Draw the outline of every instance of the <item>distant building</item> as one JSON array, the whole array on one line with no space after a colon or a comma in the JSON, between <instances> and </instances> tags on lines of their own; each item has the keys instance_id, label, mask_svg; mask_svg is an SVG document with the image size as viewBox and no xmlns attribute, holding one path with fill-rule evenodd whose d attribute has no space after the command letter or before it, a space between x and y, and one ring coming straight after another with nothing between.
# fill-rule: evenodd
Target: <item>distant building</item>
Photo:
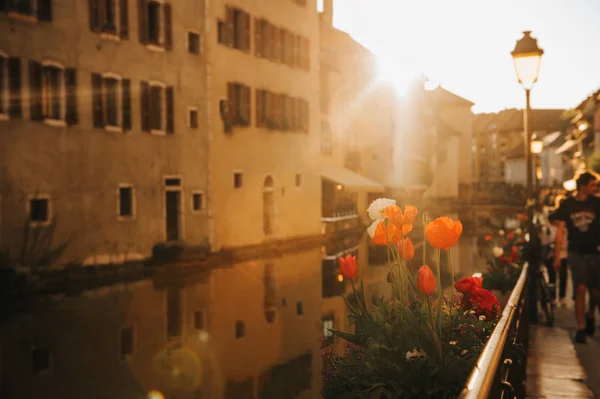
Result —
<instances>
[{"instance_id":1,"label":"distant building","mask_svg":"<svg viewBox=\"0 0 600 399\"><path fill-rule=\"evenodd\" d=\"M36 256L14 260L31 267L48 260L49 251L67 243L63 260L86 264L120 263L149 257L154 246L159 243L182 242L196 246L208 244L209 232L207 207L208 177L207 85L206 72L205 3L189 0L173 2L160 0L34 1L0 1L0 170L0 245L17 258L23 248Z\"/></svg>"}]
</instances>

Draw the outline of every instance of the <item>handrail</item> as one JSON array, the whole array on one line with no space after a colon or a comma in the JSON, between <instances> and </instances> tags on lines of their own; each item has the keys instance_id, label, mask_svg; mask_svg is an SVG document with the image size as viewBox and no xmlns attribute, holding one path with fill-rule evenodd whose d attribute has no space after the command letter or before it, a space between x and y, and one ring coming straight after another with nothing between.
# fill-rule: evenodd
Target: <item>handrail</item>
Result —
<instances>
[{"instance_id":1,"label":"handrail","mask_svg":"<svg viewBox=\"0 0 600 399\"><path fill-rule=\"evenodd\" d=\"M494 382L498 368L499 367L507 338L522 296L527 278L528 264L525 263L518 280L503 311L502 316L493 331L479 357L476 365L471 373L465 388L461 393L459 399L483 399L488 398Z\"/></svg>"}]
</instances>

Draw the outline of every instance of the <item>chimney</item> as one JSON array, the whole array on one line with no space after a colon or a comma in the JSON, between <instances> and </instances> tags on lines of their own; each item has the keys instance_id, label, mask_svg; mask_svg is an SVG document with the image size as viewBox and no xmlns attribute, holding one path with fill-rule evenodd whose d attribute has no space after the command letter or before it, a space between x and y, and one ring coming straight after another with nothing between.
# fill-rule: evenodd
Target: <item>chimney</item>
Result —
<instances>
[{"instance_id":1,"label":"chimney","mask_svg":"<svg viewBox=\"0 0 600 399\"><path fill-rule=\"evenodd\" d=\"M333 24L333 0L322 0L323 4L323 9L320 14L320 21L328 26L332 26Z\"/></svg>"}]
</instances>

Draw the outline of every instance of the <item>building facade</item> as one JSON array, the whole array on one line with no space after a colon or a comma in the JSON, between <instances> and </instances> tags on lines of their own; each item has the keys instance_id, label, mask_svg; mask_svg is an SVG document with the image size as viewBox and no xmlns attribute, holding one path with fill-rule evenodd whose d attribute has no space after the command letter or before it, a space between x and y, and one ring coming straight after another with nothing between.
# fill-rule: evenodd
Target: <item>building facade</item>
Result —
<instances>
[{"instance_id":1,"label":"building facade","mask_svg":"<svg viewBox=\"0 0 600 399\"><path fill-rule=\"evenodd\" d=\"M164 0L96 0L85 2L74 0L30 0L15 2L0 2L0 129L2 137L0 148L0 228L1 246L9 250L14 262L35 265L46 260L64 246L63 261L87 264L117 263L149 257L156 243L184 242L190 245L206 245L208 241L207 187L208 171L207 101L204 3L190 0L174 3ZM36 259L16 259L24 248L38 255Z\"/></svg>"}]
</instances>

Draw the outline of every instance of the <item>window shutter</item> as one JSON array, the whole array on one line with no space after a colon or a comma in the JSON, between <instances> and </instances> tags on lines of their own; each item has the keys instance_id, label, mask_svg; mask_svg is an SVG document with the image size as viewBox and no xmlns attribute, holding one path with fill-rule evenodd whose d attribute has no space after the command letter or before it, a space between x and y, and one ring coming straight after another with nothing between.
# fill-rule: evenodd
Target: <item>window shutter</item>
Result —
<instances>
[{"instance_id":1,"label":"window shutter","mask_svg":"<svg viewBox=\"0 0 600 399\"><path fill-rule=\"evenodd\" d=\"M261 37L262 41L261 45L262 51L262 56L267 59L270 59L270 53L271 55L270 48L270 40L271 42L270 35L270 25L268 21L264 20L263 20L261 24Z\"/></svg>"},{"instance_id":2,"label":"window shutter","mask_svg":"<svg viewBox=\"0 0 600 399\"><path fill-rule=\"evenodd\" d=\"M298 121L297 123L298 118L298 114L297 99L295 98L290 98L291 118L290 125L291 123L291 129L295 131L296 130L298 130Z\"/></svg>"},{"instance_id":3,"label":"window shutter","mask_svg":"<svg viewBox=\"0 0 600 399\"><path fill-rule=\"evenodd\" d=\"M285 39L286 37L284 29L278 29L278 47L279 45L278 57L277 61L282 62L280 63L285 63L285 56L286 52L285 51L285 44L286 46Z\"/></svg>"},{"instance_id":4,"label":"window shutter","mask_svg":"<svg viewBox=\"0 0 600 399\"><path fill-rule=\"evenodd\" d=\"M254 31L255 45L254 43L255 51L255 55L259 57L262 57L262 40L261 42L262 37L261 32L262 34L262 28L261 21L258 17L254 17Z\"/></svg>"},{"instance_id":5,"label":"window shutter","mask_svg":"<svg viewBox=\"0 0 600 399\"><path fill-rule=\"evenodd\" d=\"M251 49L251 23L250 14L244 12L243 16L244 26L243 24L244 44L244 50L249 52Z\"/></svg>"},{"instance_id":6,"label":"window shutter","mask_svg":"<svg viewBox=\"0 0 600 399\"><path fill-rule=\"evenodd\" d=\"M304 132L308 132L309 130L309 105L308 101L304 100L303 99L304 109L303 122L304 128Z\"/></svg>"},{"instance_id":7,"label":"window shutter","mask_svg":"<svg viewBox=\"0 0 600 399\"><path fill-rule=\"evenodd\" d=\"M43 21L52 21L52 0L38 0L37 2L38 20Z\"/></svg>"},{"instance_id":8,"label":"window shutter","mask_svg":"<svg viewBox=\"0 0 600 399\"><path fill-rule=\"evenodd\" d=\"M100 8L99 0L88 0L89 10L89 18L90 30L93 32L100 32Z\"/></svg>"},{"instance_id":9,"label":"window shutter","mask_svg":"<svg viewBox=\"0 0 600 399\"><path fill-rule=\"evenodd\" d=\"M74 125L78 123L77 100L77 81L76 70L73 68L66 68L65 71L66 102L66 111L65 120L68 125Z\"/></svg>"},{"instance_id":10,"label":"window shutter","mask_svg":"<svg viewBox=\"0 0 600 399\"><path fill-rule=\"evenodd\" d=\"M164 30L164 47L168 50L172 50L173 41L172 32L172 9L171 4L163 4Z\"/></svg>"},{"instance_id":11,"label":"window shutter","mask_svg":"<svg viewBox=\"0 0 600 399\"><path fill-rule=\"evenodd\" d=\"M302 68L304 56L303 51L302 36L298 35L295 40L296 44L296 48L297 54L296 60L295 67L300 68Z\"/></svg>"},{"instance_id":12,"label":"window shutter","mask_svg":"<svg viewBox=\"0 0 600 399\"><path fill-rule=\"evenodd\" d=\"M166 87L166 130L167 134L174 134L174 90L172 86Z\"/></svg>"},{"instance_id":13,"label":"window shutter","mask_svg":"<svg viewBox=\"0 0 600 399\"><path fill-rule=\"evenodd\" d=\"M146 44L148 40L147 17L148 13L148 9L147 0L138 0L138 19L139 35L139 39L142 44Z\"/></svg>"},{"instance_id":14,"label":"window shutter","mask_svg":"<svg viewBox=\"0 0 600 399\"><path fill-rule=\"evenodd\" d=\"M100 128L104 127L104 112L103 107L102 84L102 77L100 74L92 73L91 79L92 81L92 102L93 124L94 128Z\"/></svg>"},{"instance_id":15,"label":"window shutter","mask_svg":"<svg viewBox=\"0 0 600 399\"><path fill-rule=\"evenodd\" d=\"M30 119L34 121L40 121L43 119L42 110L42 68L40 63L32 60L30 60L28 64L29 73L30 99Z\"/></svg>"},{"instance_id":16,"label":"window shutter","mask_svg":"<svg viewBox=\"0 0 600 399\"><path fill-rule=\"evenodd\" d=\"M274 119L273 114L274 116L273 108L272 95L269 91L265 91L264 94L264 102L263 106L265 110L265 117L270 121L268 122L273 122ZM270 127L269 124L268 127Z\"/></svg>"},{"instance_id":17,"label":"window shutter","mask_svg":"<svg viewBox=\"0 0 600 399\"><path fill-rule=\"evenodd\" d=\"M243 114L244 120L247 125L251 125L251 91L250 87L246 86L242 86L242 96L243 110Z\"/></svg>"},{"instance_id":18,"label":"window shutter","mask_svg":"<svg viewBox=\"0 0 600 399\"><path fill-rule=\"evenodd\" d=\"M234 11L232 7L228 6L226 6L226 18L225 22L226 26L226 42L229 47L232 47L234 43L234 26L233 28L234 22Z\"/></svg>"},{"instance_id":19,"label":"window shutter","mask_svg":"<svg viewBox=\"0 0 600 399\"><path fill-rule=\"evenodd\" d=\"M256 127L260 127L264 124L263 117L263 90L257 89L255 91L256 122Z\"/></svg>"},{"instance_id":20,"label":"window shutter","mask_svg":"<svg viewBox=\"0 0 600 399\"><path fill-rule=\"evenodd\" d=\"M131 113L131 81L128 79L124 79L121 81L122 87L122 130L127 131L131 130L132 126Z\"/></svg>"},{"instance_id":21,"label":"window shutter","mask_svg":"<svg viewBox=\"0 0 600 399\"><path fill-rule=\"evenodd\" d=\"M141 108L141 130L146 132L150 132L150 88L148 83L142 80L140 88Z\"/></svg>"},{"instance_id":22,"label":"window shutter","mask_svg":"<svg viewBox=\"0 0 600 399\"><path fill-rule=\"evenodd\" d=\"M276 33L278 30L275 26L271 25L269 25L270 46L270 60L276 60L277 58L277 50Z\"/></svg>"},{"instance_id":23,"label":"window shutter","mask_svg":"<svg viewBox=\"0 0 600 399\"><path fill-rule=\"evenodd\" d=\"M129 39L129 25L128 23L129 19L129 15L128 4L129 0L120 0L120 21L119 34L121 39Z\"/></svg>"},{"instance_id":24,"label":"window shutter","mask_svg":"<svg viewBox=\"0 0 600 399\"><path fill-rule=\"evenodd\" d=\"M237 107L237 103L235 93L236 95L236 88L234 83L227 83L227 96L230 110L230 114L233 118L235 120L239 115Z\"/></svg>"},{"instance_id":25,"label":"window shutter","mask_svg":"<svg viewBox=\"0 0 600 399\"><path fill-rule=\"evenodd\" d=\"M298 55L297 36L294 34L290 34L291 38L290 40L291 46L291 55L290 66L294 68L297 64Z\"/></svg>"},{"instance_id":26,"label":"window shutter","mask_svg":"<svg viewBox=\"0 0 600 399\"><path fill-rule=\"evenodd\" d=\"M309 39L306 38L302 41L304 41L304 70L309 72L310 68L310 43Z\"/></svg>"},{"instance_id":27,"label":"window shutter","mask_svg":"<svg viewBox=\"0 0 600 399\"><path fill-rule=\"evenodd\" d=\"M10 99L9 100L9 108L8 113L11 118L22 118L21 93L21 65L20 58L14 57L8 58L8 70Z\"/></svg>"}]
</instances>

